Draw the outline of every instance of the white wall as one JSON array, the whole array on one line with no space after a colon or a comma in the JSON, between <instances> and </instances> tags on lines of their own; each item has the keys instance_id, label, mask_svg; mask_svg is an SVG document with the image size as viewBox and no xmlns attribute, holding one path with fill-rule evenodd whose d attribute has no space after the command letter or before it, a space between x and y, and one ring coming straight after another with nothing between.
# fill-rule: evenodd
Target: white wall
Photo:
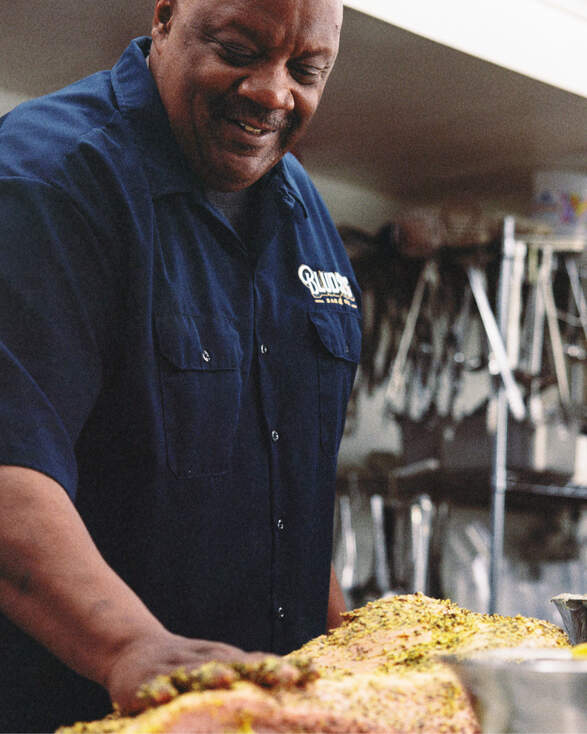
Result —
<instances>
[{"instance_id":1,"label":"white wall","mask_svg":"<svg viewBox=\"0 0 587 734\"><path fill-rule=\"evenodd\" d=\"M399 202L390 199L375 191L356 186L351 183L326 176L312 170L310 166L307 166L308 171L325 202L336 225L340 226L344 225L356 227L373 235L382 225L391 221L393 214L399 207Z\"/></svg>"},{"instance_id":2,"label":"white wall","mask_svg":"<svg viewBox=\"0 0 587 734\"><path fill-rule=\"evenodd\" d=\"M0 116L4 115L18 104L26 100L26 96L0 87Z\"/></svg>"}]
</instances>

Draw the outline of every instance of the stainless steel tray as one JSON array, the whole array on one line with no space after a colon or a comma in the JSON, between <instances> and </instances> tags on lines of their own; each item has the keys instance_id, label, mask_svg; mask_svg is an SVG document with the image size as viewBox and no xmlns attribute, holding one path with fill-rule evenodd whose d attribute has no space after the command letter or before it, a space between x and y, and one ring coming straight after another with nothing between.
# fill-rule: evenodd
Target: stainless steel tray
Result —
<instances>
[{"instance_id":1,"label":"stainless steel tray","mask_svg":"<svg viewBox=\"0 0 587 734\"><path fill-rule=\"evenodd\" d=\"M587 659L573 659L570 649L509 648L481 652L467 657L447 656L443 658L457 673L470 696L484 734L576 734L587 731Z\"/></svg>"}]
</instances>

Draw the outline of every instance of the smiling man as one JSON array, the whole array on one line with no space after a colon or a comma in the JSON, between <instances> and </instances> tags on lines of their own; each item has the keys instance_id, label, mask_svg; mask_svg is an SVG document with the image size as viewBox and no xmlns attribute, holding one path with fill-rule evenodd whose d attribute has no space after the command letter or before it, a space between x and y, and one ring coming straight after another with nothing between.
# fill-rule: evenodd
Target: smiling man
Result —
<instances>
[{"instance_id":1,"label":"smiling man","mask_svg":"<svg viewBox=\"0 0 587 734\"><path fill-rule=\"evenodd\" d=\"M337 55L342 15L341 0L158 0L151 37L134 39L115 66L45 97L25 103L0 120L0 374L0 731L34 732L105 715L113 700L126 712L139 707L135 693L142 682L184 664L192 669L209 660L244 660L256 650L284 654L336 624L344 603L331 567L332 518L337 454L360 348L359 292L341 241L318 193L290 150L309 125Z\"/></svg>"},{"instance_id":2,"label":"smiling man","mask_svg":"<svg viewBox=\"0 0 587 734\"><path fill-rule=\"evenodd\" d=\"M317 107L337 54L342 15L342 4L327 0L294 3L277 0L253 3L244 0L221 3L211 0L195 2L163 0L156 5L150 64L174 133L190 163L207 185L222 191L233 191L252 185L271 169L294 144L307 127Z\"/></svg>"}]
</instances>

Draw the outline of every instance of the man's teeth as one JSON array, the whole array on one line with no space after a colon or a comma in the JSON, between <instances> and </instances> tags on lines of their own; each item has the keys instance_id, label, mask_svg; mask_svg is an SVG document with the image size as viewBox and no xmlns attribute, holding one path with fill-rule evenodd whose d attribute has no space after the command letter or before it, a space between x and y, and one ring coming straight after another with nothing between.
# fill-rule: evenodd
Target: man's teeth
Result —
<instances>
[{"instance_id":1,"label":"man's teeth","mask_svg":"<svg viewBox=\"0 0 587 734\"><path fill-rule=\"evenodd\" d=\"M239 126L244 130L249 133L259 136L263 133L263 130L239 121Z\"/></svg>"}]
</instances>

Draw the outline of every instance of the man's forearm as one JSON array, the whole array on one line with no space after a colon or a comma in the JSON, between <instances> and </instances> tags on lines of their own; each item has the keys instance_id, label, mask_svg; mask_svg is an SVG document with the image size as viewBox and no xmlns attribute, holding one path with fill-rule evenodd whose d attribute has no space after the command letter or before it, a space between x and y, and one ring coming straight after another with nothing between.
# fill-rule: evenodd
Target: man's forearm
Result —
<instances>
[{"instance_id":1,"label":"man's forearm","mask_svg":"<svg viewBox=\"0 0 587 734\"><path fill-rule=\"evenodd\" d=\"M98 551L74 506L61 486L43 474L19 467L0 466L0 611L80 674L102 684L123 712L133 712L147 705L136 695L140 685L160 674L183 666L194 670L209 660L228 661L258 660L260 654L248 654L237 648L220 642L188 638L171 633L153 616L139 598L106 563Z\"/></svg>"},{"instance_id":2,"label":"man's forearm","mask_svg":"<svg viewBox=\"0 0 587 734\"><path fill-rule=\"evenodd\" d=\"M18 467L0 467L0 609L6 616L52 651L67 664L81 674L105 685L108 671L122 648L135 638L163 630L162 626L132 591L110 568L101 557L74 506L62 488L49 477L34 471Z\"/></svg>"},{"instance_id":3,"label":"man's forearm","mask_svg":"<svg viewBox=\"0 0 587 734\"><path fill-rule=\"evenodd\" d=\"M327 622L327 631L341 625L343 620L341 616L346 610L346 602L333 566L331 565L329 596Z\"/></svg>"}]
</instances>

